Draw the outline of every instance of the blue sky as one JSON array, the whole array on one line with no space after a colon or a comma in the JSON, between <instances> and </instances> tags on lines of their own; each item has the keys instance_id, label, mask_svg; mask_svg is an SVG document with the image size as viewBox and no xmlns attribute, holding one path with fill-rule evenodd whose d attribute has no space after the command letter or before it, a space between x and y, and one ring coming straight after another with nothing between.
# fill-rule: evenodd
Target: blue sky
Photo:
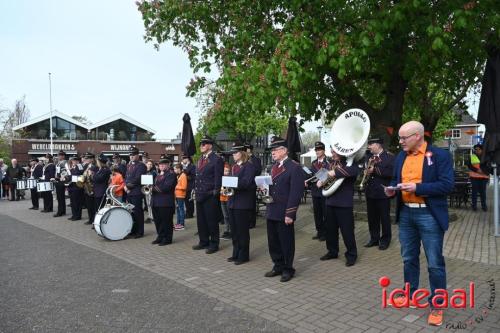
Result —
<instances>
[{"instance_id":1,"label":"blue sky","mask_svg":"<svg viewBox=\"0 0 500 333\"><path fill-rule=\"evenodd\" d=\"M196 100L185 96L185 88L192 75L186 56L181 50L170 45L163 45L159 52L143 40L143 24L134 2L127 0L86 1L26 0L1 0L0 8L0 106L13 107L15 100L25 95L32 118L49 112L49 95L48 72L52 72L52 86L53 108L69 115L83 115L96 122L120 111L157 131L157 138L172 138L182 130L182 117L185 112L190 112L195 128L197 120Z\"/></svg>"},{"instance_id":2,"label":"blue sky","mask_svg":"<svg viewBox=\"0 0 500 333\"><path fill-rule=\"evenodd\" d=\"M186 87L192 75L186 55L180 49L167 44L162 45L159 52L143 40L144 27L133 0L0 0L0 107L14 107L15 100L25 96L33 118L49 112L49 95L48 72L52 72L52 90L53 108L69 115L83 115L95 123L120 111L156 130L158 140L174 138L182 129L182 115L187 112L191 115L193 127L197 126L198 112L195 99L186 97ZM318 122L310 122L304 127L309 131L317 131ZM471 106L471 113L476 114L477 104Z\"/></svg>"}]
</instances>

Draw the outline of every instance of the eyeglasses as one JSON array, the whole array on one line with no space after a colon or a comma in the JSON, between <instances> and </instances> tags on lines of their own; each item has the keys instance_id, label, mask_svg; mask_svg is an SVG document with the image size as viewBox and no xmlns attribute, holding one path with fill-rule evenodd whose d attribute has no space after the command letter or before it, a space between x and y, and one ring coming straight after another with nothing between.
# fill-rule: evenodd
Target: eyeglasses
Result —
<instances>
[{"instance_id":1,"label":"eyeglasses","mask_svg":"<svg viewBox=\"0 0 500 333\"><path fill-rule=\"evenodd\" d=\"M417 132L416 132L412 134L407 136L398 136L398 140L401 141L405 141L411 137L417 134Z\"/></svg>"}]
</instances>

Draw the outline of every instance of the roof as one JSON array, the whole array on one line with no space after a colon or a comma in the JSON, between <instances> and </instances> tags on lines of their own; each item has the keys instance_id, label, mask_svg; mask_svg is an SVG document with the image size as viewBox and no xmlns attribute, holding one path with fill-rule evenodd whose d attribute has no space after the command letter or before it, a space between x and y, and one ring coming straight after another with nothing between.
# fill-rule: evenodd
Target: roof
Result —
<instances>
[{"instance_id":1,"label":"roof","mask_svg":"<svg viewBox=\"0 0 500 333\"><path fill-rule=\"evenodd\" d=\"M456 126L459 125L474 125L478 124L476 120L465 110L456 110L457 120Z\"/></svg>"},{"instance_id":2,"label":"roof","mask_svg":"<svg viewBox=\"0 0 500 333\"><path fill-rule=\"evenodd\" d=\"M101 121L90 125L84 124L61 112L57 111L52 111L52 117L57 117L63 119L80 127L90 130L104 125L117 120L121 119L130 123L153 134L155 134L154 130L131 118L121 113L116 114ZM16 126L12 129L15 131L45 120L50 119L50 112L43 115L35 118L31 120Z\"/></svg>"},{"instance_id":3,"label":"roof","mask_svg":"<svg viewBox=\"0 0 500 333\"><path fill-rule=\"evenodd\" d=\"M35 118L31 120L13 127L14 131L27 127L34 124L51 118L51 114L50 112ZM52 117L57 117L67 121L85 129L89 129L88 125L82 123L63 113L58 111L53 111L52 113Z\"/></svg>"},{"instance_id":4,"label":"roof","mask_svg":"<svg viewBox=\"0 0 500 333\"><path fill-rule=\"evenodd\" d=\"M121 113L118 113L99 122L92 124L87 128L89 129L93 129L104 125L117 120L121 119L128 122L149 132L155 134L155 131L149 127L144 125L141 123Z\"/></svg>"}]
</instances>

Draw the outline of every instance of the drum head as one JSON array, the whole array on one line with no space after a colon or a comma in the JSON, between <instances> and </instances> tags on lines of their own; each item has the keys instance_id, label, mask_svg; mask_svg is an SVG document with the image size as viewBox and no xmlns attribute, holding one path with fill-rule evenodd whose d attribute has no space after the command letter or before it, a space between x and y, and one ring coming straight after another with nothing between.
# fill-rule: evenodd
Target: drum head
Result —
<instances>
[{"instance_id":1,"label":"drum head","mask_svg":"<svg viewBox=\"0 0 500 333\"><path fill-rule=\"evenodd\" d=\"M106 239L113 240L120 240L125 238L131 231L133 222L131 214L125 209L121 207L113 207L109 208L103 208L103 210L106 209L106 210L100 219L96 219L96 223L98 223L100 230L102 234Z\"/></svg>"}]
</instances>

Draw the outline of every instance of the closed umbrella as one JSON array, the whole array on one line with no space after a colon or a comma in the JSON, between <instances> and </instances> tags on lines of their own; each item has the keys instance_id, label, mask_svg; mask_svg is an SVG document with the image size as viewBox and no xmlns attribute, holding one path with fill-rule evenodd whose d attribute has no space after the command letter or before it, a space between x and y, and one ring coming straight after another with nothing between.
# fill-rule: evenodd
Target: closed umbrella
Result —
<instances>
[{"instance_id":1,"label":"closed umbrella","mask_svg":"<svg viewBox=\"0 0 500 333\"><path fill-rule=\"evenodd\" d=\"M494 177L494 214L495 236L500 236L499 206L498 187L498 177L497 168L500 163L500 50L497 47L490 52L490 56L486 64L484 75L482 82L482 86L478 116L478 123L484 124L486 130L483 145L483 151L482 162L490 164Z\"/></svg>"},{"instance_id":2,"label":"closed umbrella","mask_svg":"<svg viewBox=\"0 0 500 333\"><path fill-rule=\"evenodd\" d=\"M191 119L188 113L185 113L183 117L183 126L181 142L181 149L183 154L191 157L191 156L195 155L196 151L196 147L193 133L192 128L190 121Z\"/></svg>"},{"instance_id":3,"label":"closed umbrella","mask_svg":"<svg viewBox=\"0 0 500 333\"><path fill-rule=\"evenodd\" d=\"M289 155L290 158L298 162L299 160L299 155L301 152L301 141L297 125L297 118L293 116L289 118L286 139Z\"/></svg>"}]
</instances>

